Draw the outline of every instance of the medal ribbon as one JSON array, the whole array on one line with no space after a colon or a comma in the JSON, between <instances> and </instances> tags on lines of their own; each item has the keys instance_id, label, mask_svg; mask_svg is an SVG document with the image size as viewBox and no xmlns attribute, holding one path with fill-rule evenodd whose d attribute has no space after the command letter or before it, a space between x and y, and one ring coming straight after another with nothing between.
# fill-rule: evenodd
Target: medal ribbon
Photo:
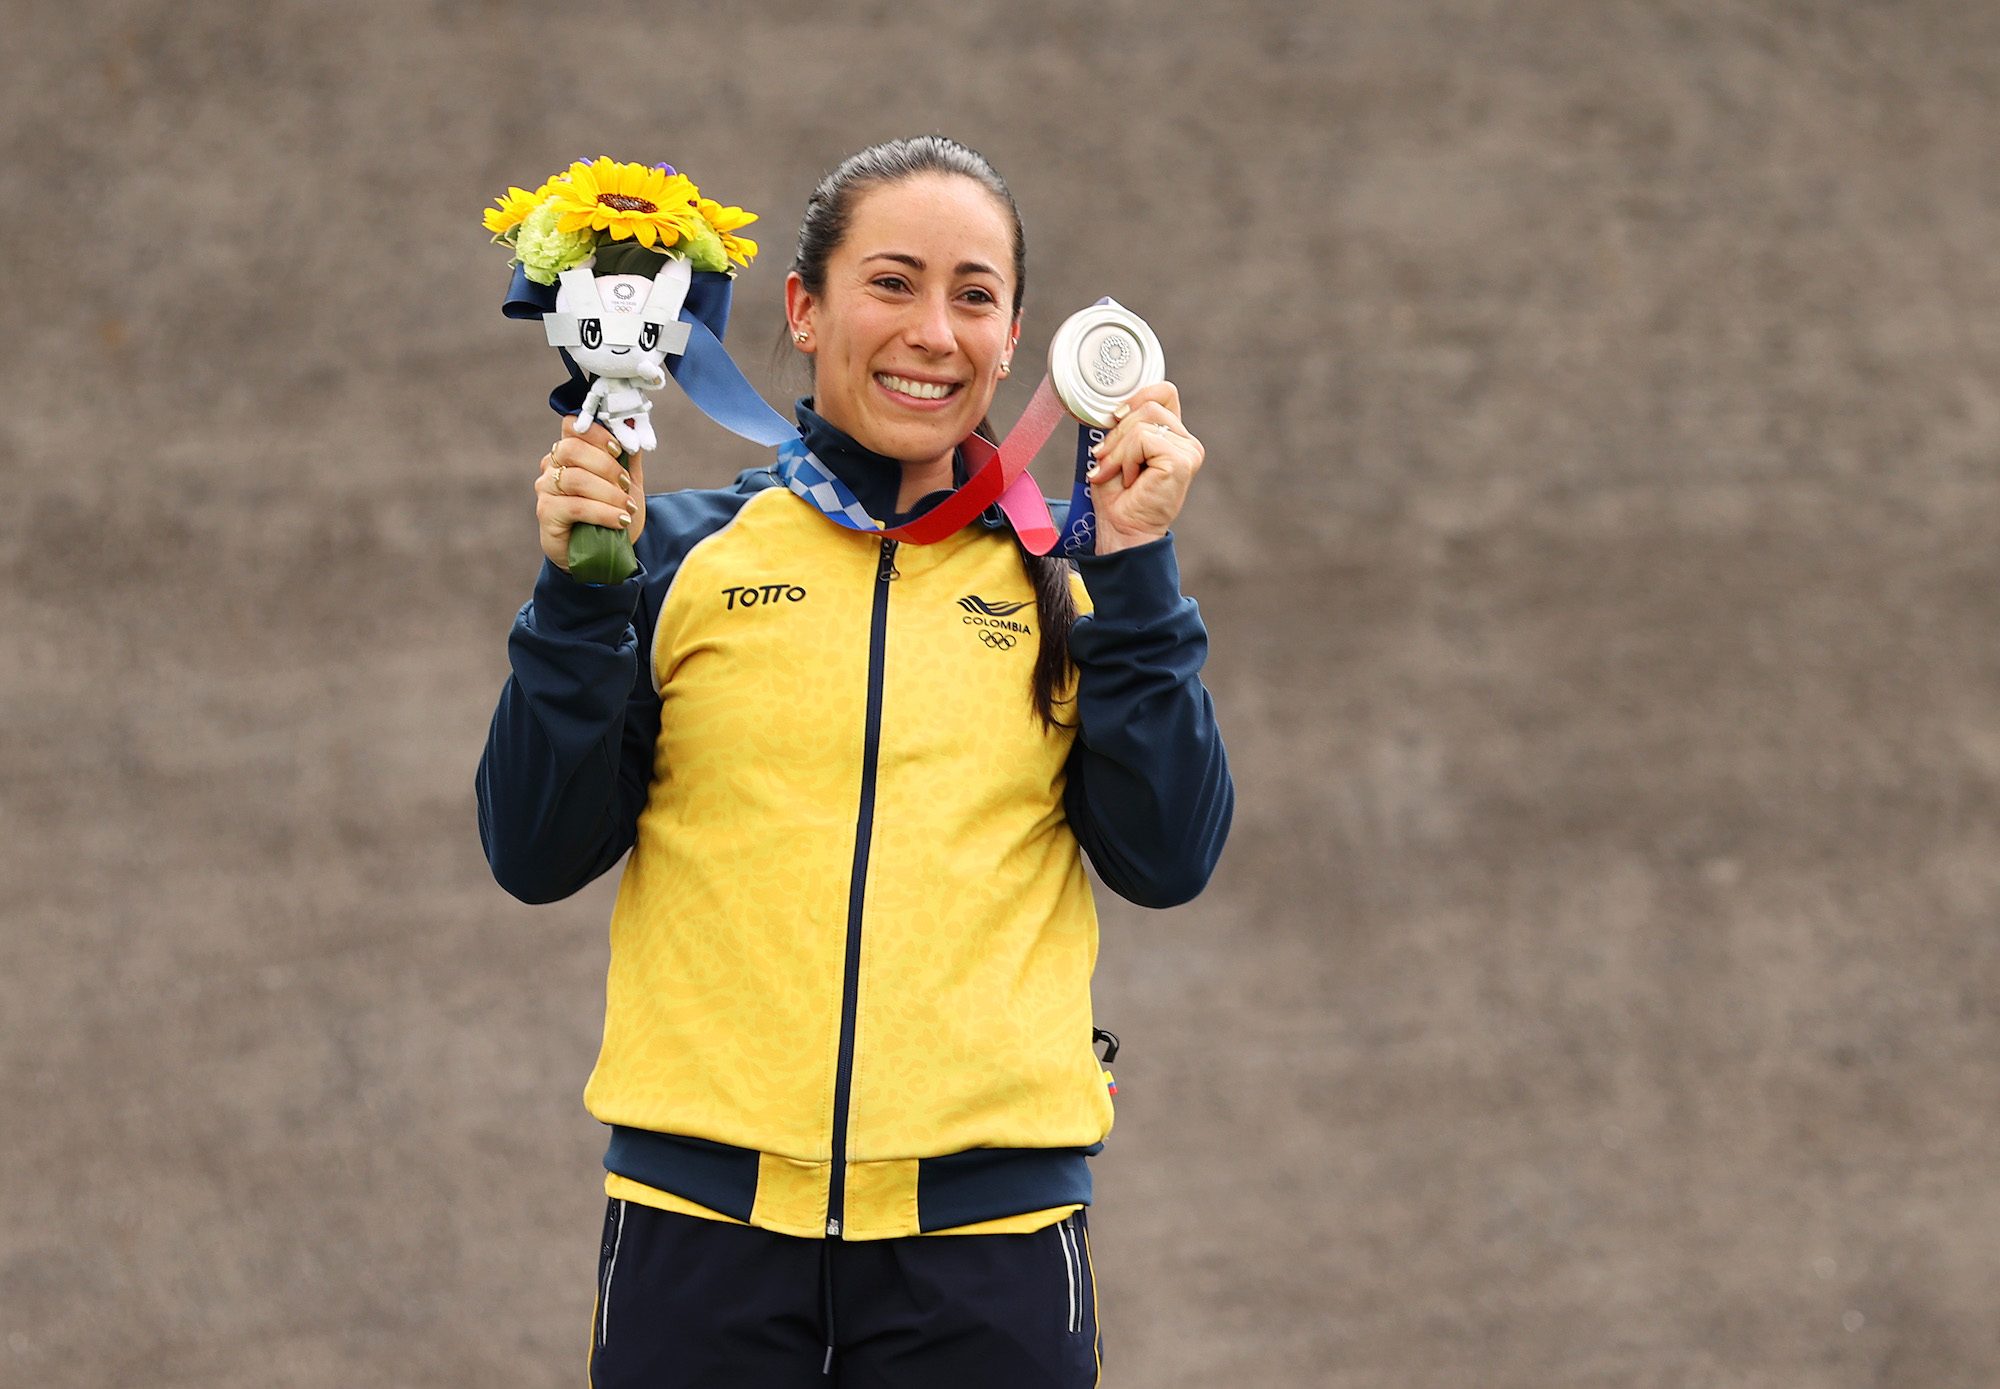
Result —
<instances>
[{"instance_id":1,"label":"medal ribbon","mask_svg":"<svg viewBox=\"0 0 2000 1389\"><path fill-rule=\"evenodd\" d=\"M936 507L902 526L886 527L867 514L851 491L815 457L797 435L779 446L779 476L786 486L841 526L915 544L932 544L949 537L997 502L1030 553L1046 554L1058 544L1057 531L1027 465L1065 415L1051 384L1046 378L1005 440L998 446L975 434L962 442L970 478Z\"/></svg>"}]
</instances>

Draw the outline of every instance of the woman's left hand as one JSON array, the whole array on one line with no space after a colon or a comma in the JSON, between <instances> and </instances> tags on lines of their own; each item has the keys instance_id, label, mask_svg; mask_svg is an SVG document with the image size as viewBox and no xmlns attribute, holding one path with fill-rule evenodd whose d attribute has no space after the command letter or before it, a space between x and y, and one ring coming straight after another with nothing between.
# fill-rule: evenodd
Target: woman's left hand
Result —
<instances>
[{"instance_id":1,"label":"woman's left hand","mask_svg":"<svg viewBox=\"0 0 2000 1389\"><path fill-rule=\"evenodd\" d=\"M1191 483L1203 465L1205 448L1181 423L1179 392L1171 382L1141 388L1120 407L1121 415L1094 452L1097 460L1087 474L1097 521L1095 552L1101 556L1165 537L1183 507Z\"/></svg>"}]
</instances>

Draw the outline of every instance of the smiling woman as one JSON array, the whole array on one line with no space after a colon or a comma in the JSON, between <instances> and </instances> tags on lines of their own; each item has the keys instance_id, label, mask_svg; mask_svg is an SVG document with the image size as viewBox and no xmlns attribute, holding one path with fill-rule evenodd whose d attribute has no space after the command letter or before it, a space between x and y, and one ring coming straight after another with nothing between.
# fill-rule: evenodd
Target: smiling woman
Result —
<instances>
[{"instance_id":1,"label":"smiling woman","mask_svg":"<svg viewBox=\"0 0 2000 1389\"><path fill-rule=\"evenodd\" d=\"M604 1043L585 1103L612 1131L590 1378L595 1386L720 1384L1092 1385L1099 1369L1087 1164L1110 1130L1112 1085L1096 1054L1089 990L1098 932L1086 854L1107 886L1141 905L1172 906L1202 891L1226 837L1234 795L1201 670L1206 632L1179 585L1169 529L1203 460L1170 384L1141 390L1101 445L1091 479L1100 543L1076 564L1026 553L997 509L903 529L950 498L1019 341L1024 255L1019 213L997 172L963 145L930 136L863 150L822 180L807 207L785 293L789 334L814 371L790 454L815 471L752 470L729 489L650 495L631 530L640 572L621 584L585 585L562 570L567 528L643 490L642 459L566 429L536 486L547 564L509 642L512 665L479 774L481 832L496 879L526 901L566 897L629 853L614 915Z\"/></svg>"},{"instance_id":2,"label":"smiling woman","mask_svg":"<svg viewBox=\"0 0 2000 1389\"><path fill-rule=\"evenodd\" d=\"M896 510L908 512L925 493L950 487L953 450L983 420L999 380L1007 373L1018 341L1022 268L1016 255L1022 236L1012 203L963 175L925 173L879 187L865 197L846 189L850 204L840 237L801 237L801 253L787 279L787 313L795 341L812 358L816 406L822 417L868 447L903 464Z\"/></svg>"}]
</instances>

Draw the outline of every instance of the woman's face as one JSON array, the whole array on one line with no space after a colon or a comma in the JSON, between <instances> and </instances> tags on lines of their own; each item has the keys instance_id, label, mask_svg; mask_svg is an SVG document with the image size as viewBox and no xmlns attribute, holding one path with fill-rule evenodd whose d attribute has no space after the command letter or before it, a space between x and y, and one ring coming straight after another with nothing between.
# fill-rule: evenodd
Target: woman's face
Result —
<instances>
[{"instance_id":1,"label":"woman's face","mask_svg":"<svg viewBox=\"0 0 2000 1389\"><path fill-rule=\"evenodd\" d=\"M802 347L814 356L815 407L823 417L872 451L907 462L928 463L948 454L986 416L1003 364L1012 356L1019 329L1013 315L1013 245L1008 215L990 193L969 178L927 175L875 188L860 196L852 212L846 239L828 258L822 295L810 295L795 272L786 282L792 328L810 335Z\"/></svg>"}]
</instances>

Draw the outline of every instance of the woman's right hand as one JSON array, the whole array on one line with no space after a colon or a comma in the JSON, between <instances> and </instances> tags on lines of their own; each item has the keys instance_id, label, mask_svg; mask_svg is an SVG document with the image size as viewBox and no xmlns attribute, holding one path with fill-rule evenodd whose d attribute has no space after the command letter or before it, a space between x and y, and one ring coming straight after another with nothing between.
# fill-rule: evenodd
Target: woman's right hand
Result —
<instances>
[{"instance_id":1,"label":"woman's right hand","mask_svg":"<svg viewBox=\"0 0 2000 1389\"><path fill-rule=\"evenodd\" d=\"M620 446L600 422L581 435L574 433L575 416L564 418L560 439L542 459L535 487L537 499L536 511L543 553L557 566L567 572L570 531L575 524L592 524L625 531L629 540L636 542L644 528L646 513L641 454L619 456Z\"/></svg>"}]
</instances>

